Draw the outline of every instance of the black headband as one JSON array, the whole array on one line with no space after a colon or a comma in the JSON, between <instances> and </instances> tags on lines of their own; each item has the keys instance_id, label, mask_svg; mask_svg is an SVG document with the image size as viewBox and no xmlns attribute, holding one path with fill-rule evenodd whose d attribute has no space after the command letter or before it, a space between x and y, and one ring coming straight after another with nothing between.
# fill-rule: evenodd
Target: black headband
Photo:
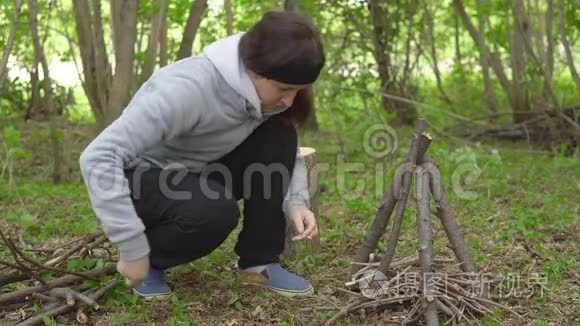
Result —
<instances>
[{"instance_id":1,"label":"black headband","mask_svg":"<svg viewBox=\"0 0 580 326\"><path fill-rule=\"evenodd\" d=\"M301 85L310 84L316 81L323 66L323 62L318 64L291 64L282 66L275 70L260 73L263 77L277 81L283 83L295 85Z\"/></svg>"}]
</instances>

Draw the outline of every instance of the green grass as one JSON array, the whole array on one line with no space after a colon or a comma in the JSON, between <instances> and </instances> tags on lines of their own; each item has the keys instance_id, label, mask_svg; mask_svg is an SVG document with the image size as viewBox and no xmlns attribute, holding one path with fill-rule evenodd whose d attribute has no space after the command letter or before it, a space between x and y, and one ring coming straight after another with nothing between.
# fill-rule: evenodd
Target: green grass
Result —
<instances>
[{"instance_id":1,"label":"green grass","mask_svg":"<svg viewBox=\"0 0 580 326\"><path fill-rule=\"evenodd\" d=\"M456 145L436 136L429 151L437 162L457 219L463 230L471 253L479 268L496 275L503 273L546 273L548 282L543 297L517 298L515 303L529 313L526 317L538 326L575 318L573 282L578 268L578 215L580 168L577 158L563 156L558 152L539 154L525 153L519 144L501 144L472 146ZM376 204L392 178L394 170L407 151L410 129L397 130L398 148L385 157L370 157L364 150L365 132L370 126L363 122L342 134L342 146L334 132L303 135L301 143L318 149L318 162L328 163L328 170L320 175L322 187L319 219L323 249L318 255L300 247L296 257L283 259L283 263L294 271L309 278L318 290L324 292L342 286L348 274L350 261L374 216ZM234 275L236 258L233 249L239 227L223 246L207 257L171 270L169 278L177 289L168 302L144 303L128 293L128 289L121 284L106 295L102 311L92 317L111 325L165 324L170 325L199 325L231 322L236 319L240 324L252 321L264 324L298 325L323 323L334 315L335 311L327 310L314 311L303 308L315 306L328 306L328 302L318 299L299 301L280 298L266 291L243 287L237 283ZM33 157L19 159L16 166L26 167L25 171L17 171L14 185L0 183L0 207L4 225L22 230L25 241L34 246L50 241L69 238L98 230L98 224L90 206L84 185L78 181L78 171L73 171L72 181L59 185L48 184L49 174L34 171L47 171L47 166L35 158L38 136L28 134L23 143ZM411 199L402 226L401 240L397 249L397 256L409 255L417 251L414 205ZM518 321L506 311L498 311L482 320L485 325L509 324L517 325ZM447 253L446 241L439 223L434 220L436 252ZM70 267L81 271L100 262L88 260L74 262ZM341 325L360 324L366 322L359 314L342 319ZM348 297L340 293L332 293L340 301L345 303ZM8 260L7 253L0 246L0 256ZM386 246L386 235L379 245L382 251Z\"/></svg>"}]
</instances>

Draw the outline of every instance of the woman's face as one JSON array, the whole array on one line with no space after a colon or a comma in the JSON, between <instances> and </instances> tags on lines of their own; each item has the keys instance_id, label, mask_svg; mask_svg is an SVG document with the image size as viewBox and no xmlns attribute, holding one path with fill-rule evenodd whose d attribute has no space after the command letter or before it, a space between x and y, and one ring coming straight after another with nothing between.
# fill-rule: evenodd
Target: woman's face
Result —
<instances>
[{"instance_id":1,"label":"woman's face","mask_svg":"<svg viewBox=\"0 0 580 326\"><path fill-rule=\"evenodd\" d=\"M255 74L251 74L256 90L262 106L261 108L263 112L274 112L291 106L298 91L308 87L311 84L301 85L295 85L282 83L280 82L262 77Z\"/></svg>"}]
</instances>

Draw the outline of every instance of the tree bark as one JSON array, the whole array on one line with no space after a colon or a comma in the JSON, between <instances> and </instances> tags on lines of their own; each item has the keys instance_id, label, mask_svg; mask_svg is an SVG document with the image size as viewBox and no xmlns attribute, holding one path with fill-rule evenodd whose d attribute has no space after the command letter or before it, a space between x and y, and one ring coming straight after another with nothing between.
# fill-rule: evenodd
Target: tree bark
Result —
<instances>
[{"instance_id":1,"label":"tree bark","mask_svg":"<svg viewBox=\"0 0 580 326\"><path fill-rule=\"evenodd\" d=\"M38 5L37 0L29 0L30 20L30 26L32 37L34 50L35 62L40 62L42 67L43 73L44 104L47 109L47 113L49 121L50 135L50 140L53 159L53 164L52 179L55 184L60 183L62 178L61 168L63 165L61 146L57 131L56 120L56 113L52 90L52 83L47 61L38 35Z\"/></svg>"},{"instance_id":2,"label":"tree bark","mask_svg":"<svg viewBox=\"0 0 580 326\"><path fill-rule=\"evenodd\" d=\"M103 72L97 71L96 67L94 45L93 38L92 13L90 9L88 1L84 0L73 0L73 7L75 24L83 69L84 81L83 86L94 115L98 124L101 125L104 118L106 107L104 102L100 97L97 87L97 74ZM117 3L115 0L113 3Z\"/></svg>"},{"instance_id":3,"label":"tree bark","mask_svg":"<svg viewBox=\"0 0 580 326\"><path fill-rule=\"evenodd\" d=\"M518 33L526 54L526 57L532 60L540 71L543 77L543 84L550 101L551 101L554 108L559 109L560 105L556 94L552 84L548 82L551 78L546 71L546 63L542 60L541 56L536 55L533 48L531 37L532 34L531 29L533 28L523 10L523 7L520 0L513 2L514 8L514 18L516 30L515 33ZM530 106L529 99L529 95L525 94L528 102L528 110ZM540 77L538 77L533 81L540 82ZM540 98L543 102L544 102L544 98Z\"/></svg>"},{"instance_id":4,"label":"tree bark","mask_svg":"<svg viewBox=\"0 0 580 326\"><path fill-rule=\"evenodd\" d=\"M554 52L553 29L553 0L546 0L547 9L545 14L546 42L547 46L546 57L546 61L547 65L546 67L548 79L548 83L552 84L553 75L554 67Z\"/></svg>"},{"instance_id":5,"label":"tree bark","mask_svg":"<svg viewBox=\"0 0 580 326\"><path fill-rule=\"evenodd\" d=\"M166 13L163 17L160 34L159 41L159 66L162 67L168 64L168 38L167 36L168 32L167 19L167 15Z\"/></svg>"},{"instance_id":6,"label":"tree bark","mask_svg":"<svg viewBox=\"0 0 580 326\"><path fill-rule=\"evenodd\" d=\"M35 63L32 66L30 72L30 81L31 89L30 87L31 95L28 107L24 117L25 121L31 119L34 113L38 108L40 99L39 84L38 67L38 63L35 59Z\"/></svg>"},{"instance_id":7,"label":"tree bark","mask_svg":"<svg viewBox=\"0 0 580 326\"><path fill-rule=\"evenodd\" d=\"M192 55L193 42L202 19L206 9L207 9L207 0L195 0L192 4L186 24L183 35L182 41L179 48L177 56L177 60L183 59Z\"/></svg>"},{"instance_id":8,"label":"tree bark","mask_svg":"<svg viewBox=\"0 0 580 326\"><path fill-rule=\"evenodd\" d=\"M97 98L102 107L107 108L107 96L110 85L109 86L111 68L108 61L107 51L104 39L104 32L102 24L102 17L101 0L92 0L92 10L93 14L91 15L92 35L94 57L96 73L95 75Z\"/></svg>"},{"instance_id":9,"label":"tree bark","mask_svg":"<svg viewBox=\"0 0 580 326\"><path fill-rule=\"evenodd\" d=\"M144 64L141 72L139 85L146 81L152 74L155 68L156 63L157 59L157 51L159 46L159 42L163 21L165 16L166 0L154 0L158 11L153 15L151 23L151 28L148 41Z\"/></svg>"},{"instance_id":10,"label":"tree bark","mask_svg":"<svg viewBox=\"0 0 580 326\"><path fill-rule=\"evenodd\" d=\"M533 28L534 38L537 51L540 60L545 66L547 62L546 54L545 35L545 29L546 31L545 24L544 15L542 15L542 9L540 5L539 0L535 0L534 4L536 15L537 24L536 28Z\"/></svg>"},{"instance_id":11,"label":"tree bark","mask_svg":"<svg viewBox=\"0 0 580 326\"><path fill-rule=\"evenodd\" d=\"M496 113L497 109L494 90L489 70L489 66L488 59L487 50L488 49L484 48L479 50L479 59L482 71L483 78L484 84L484 94L488 110L492 114ZM484 35L486 27L486 20L480 13L478 16L478 27L480 35ZM483 6L483 0L478 0L478 6Z\"/></svg>"},{"instance_id":12,"label":"tree bark","mask_svg":"<svg viewBox=\"0 0 580 326\"><path fill-rule=\"evenodd\" d=\"M7 42L4 48L2 56L0 63L0 89L2 88L3 82L7 73L7 67L8 59L14 43L16 33L16 29L18 22L18 20L23 2L22 0L16 0L14 3L14 7L13 20L11 24L10 23L10 28Z\"/></svg>"},{"instance_id":13,"label":"tree bark","mask_svg":"<svg viewBox=\"0 0 580 326\"><path fill-rule=\"evenodd\" d=\"M455 14L454 19L454 29L455 61L455 65L458 70L459 68L459 71L463 71L462 60L461 50L459 36L460 35L459 30L459 18Z\"/></svg>"},{"instance_id":14,"label":"tree bark","mask_svg":"<svg viewBox=\"0 0 580 326\"><path fill-rule=\"evenodd\" d=\"M559 0L558 3L559 21L561 40L563 46L565 51L566 59L567 64L573 79L576 85L577 90L580 90L580 78L574 64L574 59L570 47L566 33L564 13L564 0Z\"/></svg>"},{"instance_id":15,"label":"tree bark","mask_svg":"<svg viewBox=\"0 0 580 326\"><path fill-rule=\"evenodd\" d=\"M523 19L523 15L522 0L514 0L512 9L514 20L514 25L512 37L511 59L512 61L512 78L513 82L512 95L514 102L513 111L529 111L530 108L524 72L526 67L526 61L524 45L525 30L528 28L527 23ZM527 116L518 114L513 116L513 120L517 123L527 119Z\"/></svg>"},{"instance_id":16,"label":"tree bark","mask_svg":"<svg viewBox=\"0 0 580 326\"><path fill-rule=\"evenodd\" d=\"M117 17L118 23L118 30L113 30L112 34L121 34L118 38L117 48L115 50L116 58L115 71L112 79L109 99L107 107L107 111L104 122L107 126L118 117L129 100L130 94L130 82L133 74L134 48L137 32L137 22L138 0L117 0L111 2L111 16Z\"/></svg>"},{"instance_id":17,"label":"tree bark","mask_svg":"<svg viewBox=\"0 0 580 326\"><path fill-rule=\"evenodd\" d=\"M400 85L395 89L394 80L395 75L390 73L391 66L389 54L392 52L392 43L386 40L393 40L392 30L386 22L391 18L395 19L394 24L398 25L400 20L399 15L390 15L384 1L376 0L369 0L368 7L370 13L373 32L372 36L374 48L373 52L378 68L378 73L382 83L381 93L385 93L397 95L406 96L404 93L406 85ZM399 126L412 124L416 117L416 111L413 106L403 105L392 101L383 95L381 98L383 107L387 111L394 111L396 116L392 123L395 126Z\"/></svg>"},{"instance_id":18,"label":"tree bark","mask_svg":"<svg viewBox=\"0 0 580 326\"><path fill-rule=\"evenodd\" d=\"M224 0L224 5L226 20L226 31L228 36L232 35L233 33L233 15L232 4L231 0Z\"/></svg>"},{"instance_id":19,"label":"tree bark","mask_svg":"<svg viewBox=\"0 0 580 326\"><path fill-rule=\"evenodd\" d=\"M428 326L434 326L439 325L437 314L436 301L429 302L427 298L435 296L434 284L432 282L434 269L433 268L434 261L433 250L433 240L429 201L430 197L429 173L421 168L416 171L416 187L417 223L417 228L419 244L419 259L422 278L422 288L424 292L424 298L427 308L424 314Z\"/></svg>"}]
</instances>

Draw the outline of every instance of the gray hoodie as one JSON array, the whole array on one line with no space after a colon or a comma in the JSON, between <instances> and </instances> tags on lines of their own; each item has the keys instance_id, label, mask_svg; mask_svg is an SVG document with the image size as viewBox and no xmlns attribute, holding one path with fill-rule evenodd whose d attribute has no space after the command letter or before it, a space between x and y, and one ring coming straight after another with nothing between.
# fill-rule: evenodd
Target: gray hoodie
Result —
<instances>
[{"instance_id":1,"label":"gray hoodie","mask_svg":"<svg viewBox=\"0 0 580 326\"><path fill-rule=\"evenodd\" d=\"M149 255L150 248L144 232L145 228L132 203L128 182L124 175L124 170L148 162L163 168L175 165L185 166L190 172L200 172L207 163L219 159L239 145L257 127L269 117L261 112L260 102L254 86L238 55L238 45L241 33L218 41L205 48L203 56L186 58L160 69L142 85L118 119L99 134L82 153L80 159L81 172L88 189L89 196L94 212L101 223L108 239L119 245L122 260L133 260ZM282 208L287 215L290 206L309 206L305 163L298 154L289 189Z\"/></svg>"}]
</instances>

